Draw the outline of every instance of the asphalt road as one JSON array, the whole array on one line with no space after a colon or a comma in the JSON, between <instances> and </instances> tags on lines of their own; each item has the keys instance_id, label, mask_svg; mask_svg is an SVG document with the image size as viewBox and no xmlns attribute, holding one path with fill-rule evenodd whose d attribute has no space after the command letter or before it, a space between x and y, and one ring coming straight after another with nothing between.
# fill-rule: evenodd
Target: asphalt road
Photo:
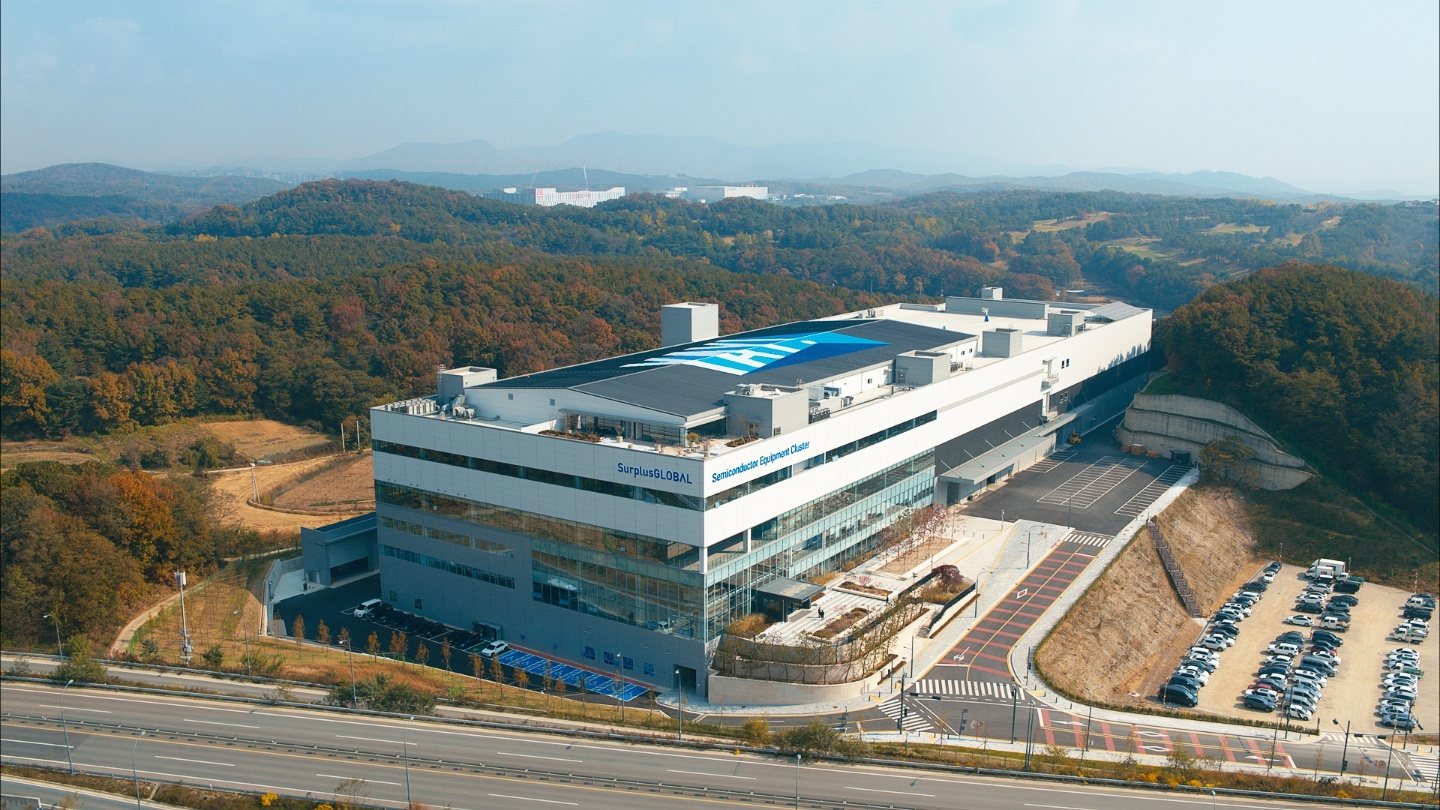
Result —
<instances>
[{"instance_id":1,"label":"asphalt road","mask_svg":"<svg viewBox=\"0 0 1440 810\"><path fill-rule=\"evenodd\" d=\"M269 790L329 799L345 780L361 780L367 800L396 806L407 800L458 808L563 806L640 809L723 804L787 803L799 794L799 807L854 806L996 810L1003 808L1064 808L1068 810L1138 810L1155 806L1155 793L893 769L781 761L775 759L442 724L421 718L410 721L341 716L321 711L235 704L194 698L109 693L72 687L64 698L67 729L60 723L60 690L37 684L1 685L0 754L6 762L67 767L67 752L76 767L87 771L166 779L230 789ZM1299 807L1294 803L1165 794L1166 806Z\"/></svg>"}]
</instances>

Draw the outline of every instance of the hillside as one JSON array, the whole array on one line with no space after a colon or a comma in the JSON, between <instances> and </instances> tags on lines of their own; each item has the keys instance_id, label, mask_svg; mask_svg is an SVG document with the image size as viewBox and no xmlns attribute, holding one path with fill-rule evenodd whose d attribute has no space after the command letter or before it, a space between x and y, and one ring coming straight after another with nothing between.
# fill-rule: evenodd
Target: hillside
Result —
<instances>
[{"instance_id":1,"label":"hillside","mask_svg":"<svg viewBox=\"0 0 1440 810\"><path fill-rule=\"evenodd\" d=\"M1289 264L1211 288L1158 325L1155 342L1165 351L1175 391L1225 401L1250 417L1329 478L1400 513L1430 535L1440 528L1440 444L1434 427L1440 423L1440 343L1436 297L1392 281L1335 267Z\"/></svg>"},{"instance_id":2,"label":"hillside","mask_svg":"<svg viewBox=\"0 0 1440 810\"><path fill-rule=\"evenodd\" d=\"M157 174L105 164L64 164L0 177L0 195L4 195L0 213L0 231L12 233L36 227L104 218L162 224L222 204L245 204L288 187L279 181L236 176L194 177Z\"/></svg>"},{"instance_id":3,"label":"hillside","mask_svg":"<svg viewBox=\"0 0 1440 810\"><path fill-rule=\"evenodd\" d=\"M1046 681L1070 696L1121 706L1143 706L1169 671L1164 665L1179 658L1201 628L1187 615L1168 579L1148 530L1142 530L1053 630L1036 651L1036 664ZM1205 487L1188 491L1157 518L1202 609L1212 610L1259 567L1243 499L1229 489Z\"/></svg>"}]
</instances>

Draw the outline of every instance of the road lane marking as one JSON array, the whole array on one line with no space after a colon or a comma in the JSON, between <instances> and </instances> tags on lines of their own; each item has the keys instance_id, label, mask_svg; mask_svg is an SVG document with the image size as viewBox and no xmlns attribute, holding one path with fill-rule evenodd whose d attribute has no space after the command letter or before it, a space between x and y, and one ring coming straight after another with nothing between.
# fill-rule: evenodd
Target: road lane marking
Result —
<instances>
[{"instance_id":1,"label":"road lane marking","mask_svg":"<svg viewBox=\"0 0 1440 810\"><path fill-rule=\"evenodd\" d=\"M397 741L385 739L364 737L345 735L336 735L337 738L362 740L367 741L373 741L399 745L415 746L417 743L405 741Z\"/></svg>"},{"instance_id":2,"label":"road lane marking","mask_svg":"<svg viewBox=\"0 0 1440 810\"><path fill-rule=\"evenodd\" d=\"M933 794L916 793L911 791L900 791L879 789L875 789L860 787L847 787L842 789L850 790L881 793L934 798Z\"/></svg>"},{"instance_id":3,"label":"road lane marking","mask_svg":"<svg viewBox=\"0 0 1440 810\"><path fill-rule=\"evenodd\" d=\"M1095 810L1092 808L1085 808L1073 806L1046 805L1044 804L1034 804L1026 803L1025 807L1047 808L1054 810Z\"/></svg>"},{"instance_id":4,"label":"road lane marking","mask_svg":"<svg viewBox=\"0 0 1440 810\"><path fill-rule=\"evenodd\" d=\"M186 718L182 718L182 722L188 722L197 723L253 729L259 729L260 726L214 721Z\"/></svg>"},{"instance_id":5,"label":"road lane marking","mask_svg":"<svg viewBox=\"0 0 1440 810\"><path fill-rule=\"evenodd\" d=\"M493 797L545 803L566 805L573 806L578 806L578 803L573 802L535 798L512 795L490 793L489 796Z\"/></svg>"},{"instance_id":6,"label":"road lane marking","mask_svg":"<svg viewBox=\"0 0 1440 810\"><path fill-rule=\"evenodd\" d=\"M576 759L555 757L498 751L497 750L496 755L538 759L556 761L580 763L584 760Z\"/></svg>"},{"instance_id":7,"label":"road lane marking","mask_svg":"<svg viewBox=\"0 0 1440 810\"><path fill-rule=\"evenodd\" d=\"M667 772L680 774L695 775L699 775L711 777L739 779L754 781L757 778L753 777L725 774L719 774L671 769L667 769Z\"/></svg>"},{"instance_id":8,"label":"road lane marking","mask_svg":"<svg viewBox=\"0 0 1440 810\"><path fill-rule=\"evenodd\" d=\"M381 784L398 786L402 783L395 782L391 782L373 779L368 779L364 777L352 777L317 773L316 776L324 778L330 778L342 780L358 780L374 784Z\"/></svg>"},{"instance_id":9,"label":"road lane marking","mask_svg":"<svg viewBox=\"0 0 1440 810\"><path fill-rule=\"evenodd\" d=\"M61 709L68 712L81 712L100 713L111 714L112 712L105 710L91 709L72 706L61 707L61 706L45 704L36 704L44 708L54 708Z\"/></svg>"},{"instance_id":10,"label":"road lane marking","mask_svg":"<svg viewBox=\"0 0 1440 810\"><path fill-rule=\"evenodd\" d=\"M201 764L230 767L235 767L234 764L202 760L190 759L158 755L153 758Z\"/></svg>"},{"instance_id":11,"label":"road lane marking","mask_svg":"<svg viewBox=\"0 0 1440 810\"><path fill-rule=\"evenodd\" d=\"M4 742L20 744L25 744L50 747L73 748L73 746L68 746L64 744L56 743L49 743L7 738L0 738L0 742Z\"/></svg>"}]
</instances>

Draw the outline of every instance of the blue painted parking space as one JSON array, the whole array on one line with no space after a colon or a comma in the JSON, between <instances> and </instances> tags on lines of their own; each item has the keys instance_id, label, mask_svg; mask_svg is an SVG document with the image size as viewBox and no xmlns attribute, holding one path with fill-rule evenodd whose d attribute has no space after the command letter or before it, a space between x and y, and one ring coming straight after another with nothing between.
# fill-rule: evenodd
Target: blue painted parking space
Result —
<instances>
[{"instance_id":1,"label":"blue painted parking space","mask_svg":"<svg viewBox=\"0 0 1440 810\"><path fill-rule=\"evenodd\" d=\"M645 694L648 690L637 685L602 674L510 648L499 656L500 663L511 668L520 669L537 678L545 677L548 664L550 678L564 683L568 687L582 690L628 702Z\"/></svg>"}]
</instances>

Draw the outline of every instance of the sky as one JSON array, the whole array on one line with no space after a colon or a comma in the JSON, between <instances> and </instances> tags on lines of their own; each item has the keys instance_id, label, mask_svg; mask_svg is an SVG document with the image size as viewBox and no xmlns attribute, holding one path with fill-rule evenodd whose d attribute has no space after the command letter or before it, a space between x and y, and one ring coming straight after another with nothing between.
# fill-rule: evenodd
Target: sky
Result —
<instances>
[{"instance_id":1,"label":"sky","mask_svg":"<svg viewBox=\"0 0 1440 810\"><path fill-rule=\"evenodd\" d=\"M1309 190L1339 193L1387 187L1428 197L1440 187L1440 7L1434 0L1185 2L578 2L69 2L6 0L0 6L0 172L9 173L69 162L105 162L149 170L193 169L270 156L341 162L410 142L487 141L501 148L548 145L593 132L716 137L751 146L870 141L895 156L891 168L933 170L954 155L954 170L993 165L1013 174L1122 167L1170 172L1214 170L1277 178Z\"/></svg>"}]
</instances>

